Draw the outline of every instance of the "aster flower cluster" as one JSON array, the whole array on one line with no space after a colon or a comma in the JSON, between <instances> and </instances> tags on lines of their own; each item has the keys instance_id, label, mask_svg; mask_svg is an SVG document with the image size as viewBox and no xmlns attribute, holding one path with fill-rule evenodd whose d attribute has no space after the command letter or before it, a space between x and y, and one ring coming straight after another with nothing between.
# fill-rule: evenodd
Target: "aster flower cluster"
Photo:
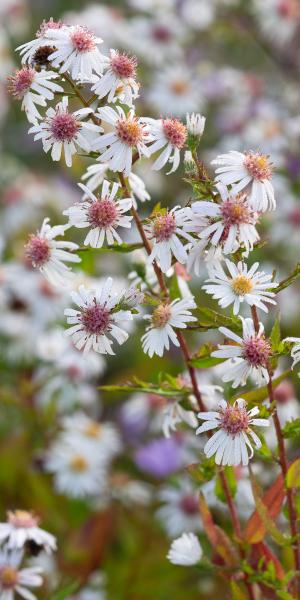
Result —
<instances>
[{"instance_id":1,"label":"aster flower cluster","mask_svg":"<svg viewBox=\"0 0 300 600\"><path fill-rule=\"evenodd\" d=\"M29 131L54 161L63 161L69 169L81 153L91 161L76 188L79 195L61 211L69 222L51 226L49 218L45 218L39 231L30 235L24 250L24 268L37 270L58 293L67 293L71 300L63 303L59 317L66 316L65 338L59 355L54 341L55 366L64 374L53 379L49 397L71 382L82 392L88 380L95 381L105 368L104 355L110 359L129 338L134 328L146 322L141 338L141 350L150 358L182 353L187 372L175 378L167 374L160 387L154 388L160 402L160 427L171 450L178 426L182 426L190 445L185 452L188 457L201 456L205 465L213 464L214 487L221 481L227 501L229 494L223 467L230 467L235 477L262 447L263 439L256 434L256 427L268 428L270 418L261 418L261 408L230 392L252 382L269 391L269 402L264 408L264 416L274 417L276 433L281 435L272 383L277 348L256 311L266 313L276 305L276 283L272 274L252 261L251 254L260 243L259 225L267 212L275 211L276 203L272 180L273 167L268 155L253 150L224 152L211 161L212 176L199 157L198 150L205 128L205 117L198 113L187 113L185 119L168 114L159 118L137 115L135 104L140 90L137 59L112 48L107 56L101 52L102 39L85 27L51 20L42 24L35 39L18 47L23 67L9 78L9 91L21 104L31 126ZM87 500L96 508L105 505L112 464L122 449L121 437L113 424L87 415L81 411L69 415L60 414L60 431L44 453L44 470L51 474L57 494ZM183 478L176 490L166 486L158 495L157 516L171 538L180 536L172 542L167 558L174 564L192 566L202 560L202 547L194 532L203 532L206 528L199 515L199 492ZM39 573L18 571L25 545L33 543L49 552L55 549L55 538L38 527L38 521L30 513L9 513L7 524L0 524L0 540L5 544L0 562L0 586L16 591L25 598L32 598L21 586L39 586L41 582ZM144 215L150 195L142 178L134 172L136 162L146 161L147 170L158 171L165 169L168 176L178 170L185 151L185 175L196 197L170 206L157 205ZM131 286L108 275L103 278L85 276L65 263L79 267L83 253L93 257L97 253L103 257L107 252L132 255ZM228 385L225 391L212 379L204 382L195 370L203 358L202 349L194 355L188 346L185 331L218 329L223 341L217 347L205 346L204 364L222 363L214 373ZM201 305L190 281L195 274L193 285L205 278L202 290L228 312L224 315ZM134 482L123 491L124 503L130 503L134 494L145 499L146 491ZM133 401L133 412L148 417L144 396ZM59 238L84 228L83 245ZM300 359L299 337L284 340L295 344L292 349L293 367ZM150 442L148 472L158 462L161 476L163 469ZM122 497L122 485L114 478L112 497ZM202 495L211 498L212 486L202 480ZM145 464L145 454L137 449L137 467ZM102 259L104 270L114 272L115 264ZM148 387L135 378L132 385L141 391ZM285 456L280 456L283 477L287 474ZM36 379L37 388L46 373L42 368ZM203 309L209 321L203 324L200 319ZM282 453L283 438L279 437L279 449ZM43 394L38 393L40 404L44 403ZM73 108L73 97L80 107Z\"/></svg>"}]
</instances>

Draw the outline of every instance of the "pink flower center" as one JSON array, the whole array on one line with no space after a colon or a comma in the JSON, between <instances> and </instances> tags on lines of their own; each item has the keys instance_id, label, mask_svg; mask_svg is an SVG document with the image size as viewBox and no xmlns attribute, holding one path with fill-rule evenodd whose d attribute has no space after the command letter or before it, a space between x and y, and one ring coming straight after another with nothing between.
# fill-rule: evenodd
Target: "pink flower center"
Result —
<instances>
[{"instance_id":1,"label":"pink flower center","mask_svg":"<svg viewBox=\"0 0 300 600\"><path fill-rule=\"evenodd\" d=\"M249 424L249 418L246 409L235 406L228 405L221 413L221 427L228 433L234 435L242 431L247 431Z\"/></svg>"},{"instance_id":2,"label":"pink flower center","mask_svg":"<svg viewBox=\"0 0 300 600\"><path fill-rule=\"evenodd\" d=\"M21 510L17 510L13 512L11 511L8 512L8 522L16 528L27 528L38 527L39 519L29 512Z\"/></svg>"},{"instance_id":3,"label":"pink flower center","mask_svg":"<svg viewBox=\"0 0 300 600\"><path fill-rule=\"evenodd\" d=\"M152 36L156 41L166 43L171 39L171 34L170 30L166 27L162 25L156 25L152 30Z\"/></svg>"},{"instance_id":4,"label":"pink flower center","mask_svg":"<svg viewBox=\"0 0 300 600\"><path fill-rule=\"evenodd\" d=\"M71 41L74 47L78 52L85 53L91 51L95 49L95 42L93 34L83 27L78 27L71 35Z\"/></svg>"},{"instance_id":5,"label":"pink flower center","mask_svg":"<svg viewBox=\"0 0 300 600\"><path fill-rule=\"evenodd\" d=\"M116 132L121 141L130 146L135 146L142 141L143 137L143 129L136 118L127 118L123 119L120 119L117 124L116 128Z\"/></svg>"},{"instance_id":6,"label":"pink flower center","mask_svg":"<svg viewBox=\"0 0 300 600\"><path fill-rule=\"evenodd\" d=\"M30 67L24 67L17 71L14 76L8 78L8 88L11 94L18 98L22 98L25 94L30 88L34 80L36 73L36 71Z\"/></svg>"},{"instance_id":7,"label":"pink flower center","mask_svg":"<svg viewBox=\"0 0 300 600\"><path fill-rule=\"evenodd\" d=\"M84 309L81 316L81 321L85 329L89 334L102 335L108 329L110 322L110 311L95 302L94 304Z\"/></svg>"},{"instance_id":8,"label":"pink flower center","mask_svg":"<svg viewBox=\"0 0 300 600\"><path fill-rule=\"evenodd\" d=\"M168 241L175 232L177 227L176 219L173 213L169 213L157 216L154 221L153 226L153 233L155 238L157 242Z\"/></svg>"},{"instance_id":9,"label":"pink flower center","mask_svg":"<svg viewBox=\"0 0 300 600\"><path fill-rule=\"evenodd\" d=\"M51 133L53 137L56 141L65 142L70 142L74 140L81 125L71 113L58 111L55 116L49 119L49 128Z\"/></svg>"},{"instance_id":10,"label":"pink flower center","mask_svg":"<svg viewBox=\"0 0 300 600\"><path fill-rule=\"evenodd\" d=\"M88 210L88 218L89 222L93 228L108 228L112 226L115 222L118 215L118 211L117 204L112 200L108 197L99 199L91 204Z\"/></svg>"},{"instance_id":11,"label":"pink flower center","mask_svg":"<svg viewBox=\"0 0 300 600\"><path fill-rule=\"evenodd\" d=\"M171 119L163 119L163 127L164 133L167 139L171 144L177 148L181 149L184 145L187 138L187 130L185 125L178 120L169 118Z\"/></svg>"},{"instance_id":12,"label":"pink flower center","mask_svg":"<svg viewBox=\"0 0 300 600\"><path fill-rule=\"evenodd\" d=\"M30 235L29 240L25 247L25 252L33 267L38 267L38 268L45 264L49 259L51 251L50 246L48 240L38 235Z\"/></svg>"},{"instance_id":13,"label":"pink flower center","mask_svg":"<svg viewBox=\"0 0 300 600\"><path fill-rule=\"evenodd\" d=\"M246 224L250 223L254 220L251 215L250 209L244 201L245 196L237 196L236 198L232 197L222 203L221 208L221 212L223 220L224 226L229 228L234 225Z\"/></svg>"},{"instance_id":14,"label":"pink flower center","mask_svg":"<svg viewBox=\"0 0 300 600\"><path fill-rule=\"evenodd\" d=\"M299 14L299 5L297 0L282 0L278 3L277 7L277 11L278 13L281 17L293 20L297 18Z\"/></svg>"},{"instance_id":15,"label":"pink flower center","mask_svg":"<svg viewBox=\"0 0 300 600\"><path fill-rule=\"evenodd\" d=\"M159 328L163 327L167 324L171 317L171 308L167 303L166 305L160 304L154 311L152 315L152 323L155 328Z\"/></svg>"},{"instance_id":16,"label":"pink flower center","mask_svg":"<svg viewBox=\"0 0 300 600\"><path fill-rule=\"evenodd\" d=\"M0 568L0 580L1 586L5 589L10 589L14 588L17 584L19 580L18 571L9 565L6 565Z\"/></svg>"},{"instance_id":17,"label":"pink flower center","mask_svg":"<svg viewBox=\"0 0 300 600\"><path fill-rule=\"evenodd\" d=\"M246 155L244 165L248 172L251 177L256 180L262 181L271 178L272 174L272 169L267 156L256 153L250 153Z\"/></svg>"},{"instance_id":18,"label":"pink flower center","mask_svg":"<svg viewBox=\"0 0 300 600\"><path fill-rule=\"evenodd\" d=\"M190 516L191 516L195 515L199 513L199 503L197 497L191 494L188 494L181 499L180 503L180 507L184 513Z\"/></svg>"},{"instance_id":19,"label":"pink flower center","mask_svg":"<svg viewBox=\"0 0 300 600\"><path fill-rule=\"evenodd\" d=\"M243 347L243 358L251 365L255 367L262 366L267 368L268 361L270 356L271 350L269 342L262 335L261 337L252 337L244 342Z\"/></svg>"},{"instance_id":20,"label":"pink flower center","mask_svg":"<svg viewBox=\"0 0 300 600\"><path fill-rule=\"evenodd\" d=\"M136 73L137 62L134 57L128 57L127 55L123 54L116 53L111 59L111 67L115 74L120 78L126 78L135 77Z\"/></svg>"},{"instance_id":21,"label":"pink flower center","mask_svg":"<svg viewBox=\"0 0 300 600\"><path fill-rule=\"evenodd\" d=\"M43 21L39 29L36 34L36 37L42 37L48 29L54 29L52 30L61 29L63 25L64 24L60 21L56 22L52 18L48 21Z\"/></svg>"}]
</instances>

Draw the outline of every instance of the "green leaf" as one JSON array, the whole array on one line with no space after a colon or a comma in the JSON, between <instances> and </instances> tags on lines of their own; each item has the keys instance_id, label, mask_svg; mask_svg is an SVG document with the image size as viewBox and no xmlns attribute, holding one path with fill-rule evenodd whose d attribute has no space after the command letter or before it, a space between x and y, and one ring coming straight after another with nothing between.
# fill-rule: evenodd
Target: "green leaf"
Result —
<instances>
[{"instance_id":1,"label":"green leaf","mask_svg":"<svg viewBox=\"0 0 300 600\"><path fill-rule=\"evenodd\" d=\"M205 330L218 328L222 326L225 326L234 331L239 332L242 330L242 325L240 320L236 317L229 317L212 309L205 307L199 307L194 311L194 315L198 317L198 323L195 325L200 329Z\"/></svg>"},{"instance_id":2,"label":"green leaf","mask_svg":"<svg viewBox=\"0 0 300 600\"><path fill-rule=\"evenodd\" d=\"M277 589L276 593L277 597L283 600L294 600L294 597L292 595L285 591L278 591Z\"/></svg>"},{"instance_id":3,"label":"green leaf","mask_svg":"<svg viewBox=\"0 0 300 600\"><path fill-rule=\"evenodd\" d=\"M296 488L300 487L300 458L297 458L292 464L289 468L287 474L286 479L286 483L288 488Z\"/></svg>"},{"instance_id":4,"label":"green leaf","mask_svg":"<svg viewBox=\"0 0 300 600\"><path fill-rule=\"evenodd\" d=\"M225 467L224 472L232 497L236 497L235 496L237 489L237 484L233 468L231 467ZM220 476L218 475L216 482L215 489L215 493L218 499L226 504L227 502L224 492Z\"/></svg>"},{"instance_id":5,"label":"green leaf","mask_svg":"<svg viewBox=\"0 0 300 600\"><path fill-rule=\"evenodd\" d=\"M178 279L176 273L171 277L170 283L169 290L170 299L173 300L181 298L181 294L178 283Z\"/></svg>"},{"instance_id":6,"label":"green leaf","mask_svg":"<svg viewBox=\"0 0 300 600\"><path fill-rule=\"evenodd\" d=\"M279 313L275 321L272 329L270 335L270 339L272 352L278 352L280 351L281 341L280 320L280 315Z\"/></svg>"},{"instance_id":7,"label":"green leaf","mask_svg":"<svg viewBox=\"0 0 300 600\"><path fill-rule=\"evenodd\" d=\"M158 383L154 384L149 382L145 382L135 377L131 380L123 384L115 385L107 385L99 386L98 389L105 392L119 392L124 393L141 392L155 394L161 396L169 397L178 396L182 397L191 394L191 388L183 385L175 378L164 373L158 375Z\"/></svg>"},{"instance_id":8,"label":"green leaf","mask_svg":"<svg viewBox=\"0 0 300 600\"><path fill-rule=\"evenodd\" d=\"M297 278L300 277L300 263L297 263L294 269L290 275L285 279L280 282L277 288L274 289L275 293L278 293L289 286L294 283Z\"/></svg>"},{"instance_id":9,"label":"green leaf","mask_svg":"<svg viewBox=\"0 0 300 600\"><path fill-rule=\"evenodd\" d=\"M300 437L300 418L298 418L287 422L282 431L285 438L289 438Z\"/></svg>"},{"instance_id":10,"label":"green leaf","mask_svg":"<svg viewBox=\"0 0 300 600\"><path fill-rule=\"evenodd\" d=\"M73 581L65 586L60 590L54 593L54 595L51 595L51 599L49 597L49 600L64 600L67 598L69 598L72 594L77 592L79 584L75 581L76 582Z\"/></svg>"},{"instance_id":11,"label":"green leaf","mask_svg":"<svg viewBox=\"0 0 300 600\"><path fill-rule=\"evenodd\" d=\"M248 596L244 587L242 584L239 584L232 580L230 582L230 587L232 600L247 600Z\"/></svg>"},{"instance_id":12,"label":"green leaf","mask_svg":"<svg viewBox=\"0 0 300 600\"><path fill-rule=\"evenodd\" d=\"M187 470L193 479L197 482L201 484L211 480L214 476L216 472L216 465L214 459L205 459L199 463L195 463L188 465Z\"/></svg>"},{"instance_id":13,"label":"green leaf","mask_svg":"<svg viewBox=\"0 0 300 600\"><path fill-rule=\"evenodd\" d=\"M115 252L120 253L127 253L132 252L143 247L143 243L129 244L124 243L120 244L113 244L109 246L105 247L97 248L85 247L81 247L76 251L81 252L86 252L109 253Z\"/></svg>"}]
</instances>

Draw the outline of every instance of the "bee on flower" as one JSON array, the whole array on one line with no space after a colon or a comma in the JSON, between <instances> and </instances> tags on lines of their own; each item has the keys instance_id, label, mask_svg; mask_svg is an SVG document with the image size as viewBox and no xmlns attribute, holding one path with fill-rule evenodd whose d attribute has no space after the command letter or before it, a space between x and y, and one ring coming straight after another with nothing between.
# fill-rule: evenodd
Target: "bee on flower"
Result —
<instances>
[{"instance_id":1,"label":"bee on flower","mask_svg":"<svg viewBox=\"0 0 300 600\"><path fill-rule=\"evenodd\" d=\"M257 426L268 427L270 422L266 419L256 418L259 413L259 408L255 407L247 411L247 405L244 399L239 398L232 405L223 400L219 402L219 411L208 411L199 413L197 417L205 422L197 429L196 434L199 434L217 429L206 443L204 449L205 455L209 458L215 455L215 462L219 465L228 466L248 465L250 459L254 453L252 445L253 441L258 450L261 446L261 442L256 433L253 431L252 426Z\"/></svg>"},{"instance_id":2,"label":"bee on flower","mask_svg":"<svg viewBox=\"0 0 300 600\"><path fill-rule=\"evenodd\" d=\"M54 536L39 527L39 518L32 513L22 510L8 511L6 523L0 523L0 543L5 542L7 550L18 550L24 547L28 543L34 543L37 547L42 548L48 553L50 553L56 549L56 540Z\"/></svg>"},{"instance_id":3,"label":"bee on flower","mask_svg":"<svg viewBox=\"0 0 300 600\"><path fill-rule=\"evenodd\" d=\"M17 47L15 50L21 54L23 64L36 64L45 66L49 64L49 56L53 53L55 49L46 36L47 31L61 29L67 27L60 21L54 21L52 17L49 21L44 20L37 31L35 39L25 43Z\"/></svg>"}]
</instances>

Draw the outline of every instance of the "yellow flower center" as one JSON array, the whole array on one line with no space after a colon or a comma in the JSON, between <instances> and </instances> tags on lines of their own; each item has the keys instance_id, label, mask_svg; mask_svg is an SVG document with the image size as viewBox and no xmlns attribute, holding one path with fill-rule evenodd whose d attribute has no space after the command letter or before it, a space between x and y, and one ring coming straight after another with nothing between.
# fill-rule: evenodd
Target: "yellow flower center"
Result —
<instances>
[{"instance_id":1,"label":"yellow flower center","mask_svg":"<svg viewBox=\"0 0 300 600\"><path fill-rule=\"evenodd\" d=\"M160 328L166 325L169 320L171 316L171 309L169 305L159 305L154 311L152 317L152 322L154 327L156 328Z\"/></svg>"},{"instance_id":2,"label":"yellow flower center","mask_svg":"<svg viewBox=\"0 0 300 600\"><path fill-rule=\"evenodd\" d=\"M250 293L253 288L253 281L244 275L240 274L236 278L232 279L231 285L234 292L238 295L244 296L245 295L249 293Z\"/></svg>"},{"instance_id":3,"label":"yellow flower center","mask_svg":"<svg viewBox=\"0 0 300 600\"><path fill-rule=\"evenodd\" d=\"M78 472L83 472L87 470L88 466L88 464L86 460L83 456L78 454L79 455L75 455L70 462L70 466L73 471Z\"/></svg>"},{"instance_id":4,"label":"yellow flower center","mask_svg":"<svg viewBox=\"0 0 300 600\"><path fill-rule=\"evenodd\" d=\"M84 434L88 437L97 438L99 434L101 427L97 422L93 421L92 421L85 427L84 432Z\"/></svg>"},{"instance_id":5,"label":"yellow flower center","mask_svg":"<svg viewBox=\"0 0 300 600\"><path fill-rule=\"evenodd\" d=\"M0 569L0 581L3 588L12 588L17 584L18 580L18 573L15 569L10 566L7 565Z\"/></svg>"}]
</instances>

